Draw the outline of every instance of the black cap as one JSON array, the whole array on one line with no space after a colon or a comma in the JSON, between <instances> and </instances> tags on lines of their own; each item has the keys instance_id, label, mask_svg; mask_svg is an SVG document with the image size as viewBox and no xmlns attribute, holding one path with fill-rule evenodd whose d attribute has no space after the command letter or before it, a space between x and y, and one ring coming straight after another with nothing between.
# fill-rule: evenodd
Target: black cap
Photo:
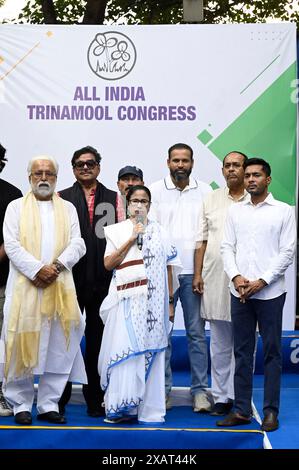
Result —
<instances>
[{"instance_id":1,"label":"black cap","mask_svg":"<svg viewBox=\"0 0 299 470\"><path fill-rule=\"evenodd\" d=\"M118 180L124 176L130 174L130 175L134 175L138 177L143 181L143 173L141 169L135 166L125 166L125 167L119 170L118 176Z\"/></svg>"}]
</instances>

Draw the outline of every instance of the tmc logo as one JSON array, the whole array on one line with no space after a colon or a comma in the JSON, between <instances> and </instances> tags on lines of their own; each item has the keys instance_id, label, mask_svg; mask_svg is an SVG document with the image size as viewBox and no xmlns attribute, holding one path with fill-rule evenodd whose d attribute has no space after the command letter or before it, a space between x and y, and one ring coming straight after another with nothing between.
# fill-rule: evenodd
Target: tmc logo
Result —
<instances>
[{"instance_id":1,"label":"tmc logo","mask_svg":"<svg viewBox=\"0 0 299 470\"><path fill-rule=\"evenodd\" d=\"M124 77L132 71L136 61L136 50L134 44L128 37L121 33L117 32L107 32L105 33L98 33L90 44L87 55L89 65L92 71L99 77L106 80L116 80Z\"/></svg>"}]
</instances>

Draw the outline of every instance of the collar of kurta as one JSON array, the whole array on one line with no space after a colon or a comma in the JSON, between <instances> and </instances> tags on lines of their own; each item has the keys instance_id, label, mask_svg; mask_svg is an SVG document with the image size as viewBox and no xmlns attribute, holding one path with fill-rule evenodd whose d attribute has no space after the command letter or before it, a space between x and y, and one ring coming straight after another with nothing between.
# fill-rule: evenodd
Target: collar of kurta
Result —
<instances>
[{"instance_id":1,"label":"collar of kurta","mask_svg":"<svg viewBox=\"0 0 299 470\"><path fill-rule=\"evenodd\" d=\"M250 200L250 196L248 192L244 189L243 195L239 197L238 201L245 201ZM229 192L229 188L227 187L225 187L225 192L226 196L230 199L233 199L233 197L231 196Z\"/></svg>"},{"instance_id":2,"label":"collar of kurta","mask_svg":"<svg viewBox=\"0 0 299 470\"><path fill-rule=\"evenodd\" d=\"M190 175L189 178L189 184L182 190L179 189L173 182L170 175L169 175L164 179L164 183L167 190L171 190L175 189L181 191L181 192L186 191L192 189L196 189L198 186L198 184L196 180Z\"/></svg>"}]
</instances>

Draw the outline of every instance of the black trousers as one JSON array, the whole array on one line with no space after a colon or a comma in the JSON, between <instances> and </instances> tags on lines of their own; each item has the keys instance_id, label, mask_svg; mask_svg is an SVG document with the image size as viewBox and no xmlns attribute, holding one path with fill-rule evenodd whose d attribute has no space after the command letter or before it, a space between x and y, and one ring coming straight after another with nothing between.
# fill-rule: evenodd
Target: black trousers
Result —
<instances>
[{"instance_id":1,"label":"black trousers","mask_svg":"<svg viewBox=\"0 0 299 470\"><path fill-rule=\"evenodd\" d=\"M281 336L282 332L282 313L286 295L287 294L283 294L276 298L267 300L249 299L244 303L241 303L239 299L231 294L231 311L234 342L235 368L234 380L235 398L234 410L245 416L251 416L251 406L253 379L253 361L255 345L256 326L258 325L263 344L264 374L264 396L263 411L265 415L271 411L277 414L279 413L281 372L282 368Z\"/></svg>"},{"instance_id":2,"label":"black trousers","mask_svg":"<svg viewBox=\"0 0 299 470\"><path fill-rule=\"evenodd\" d=\"M79 305L82 313L85 309L86 316L85 339L85 350L84 359L88 383L87 385L83 385L83 394L89 411L94 411L100 409L104 394L100 386L100 378L98 372L98 359L102 338L104 325L99 315L99 309L103 300L107 294L105 293L101 295L93 295L92 298L86 301L84 296L77 296ZM60 409L63 409L70 399L72 391L72 383L68 382L62 395L59 401L59 405Z\"/></svg>"}]
</instances>

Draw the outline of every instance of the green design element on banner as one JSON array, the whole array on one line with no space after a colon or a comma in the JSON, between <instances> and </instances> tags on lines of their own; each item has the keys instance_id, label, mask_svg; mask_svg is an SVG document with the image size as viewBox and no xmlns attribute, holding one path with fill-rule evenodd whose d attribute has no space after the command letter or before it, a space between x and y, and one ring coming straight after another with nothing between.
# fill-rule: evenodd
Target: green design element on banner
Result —
<instances>
[{"instance_id":1,"label":"green design element on banner","mask_svg":"<svg viewBox=\"0 0 299 470\"><path fill-rule=\"evenodd\" d=\"M272 60L270 64L268 64L254 79L239 93L241 94L249 88L263 73L280 57L280 53L276 58Z\"/></svg>"},{"instance_id":2,"label":"green design element on banner","mask_svg":"<svg viewBox=\"0 0 299 470\"><path fill-rule=\"evenodd\" d=\"M222 161L223 157L232 150L239 150L251 157L257 156L265 159L270 163L272 170L272 182L270 186L270 190L276 198L291 205L295 205L296 195L296 142L297 108L296 103L291 101L291 93L297 94L291 84L296 78L296 61L279 77L273 82L271 86L267 89L231 124L209 145L209 149Z\"/></svg>"},{"instance_id":3,"label":"green design element on banner","mask_svg":"<svg viewBox=\"0 0 299 470\"><path fill-rule=\"evenodd\" d=\"M214 137L206 130L204 130L198 135L198 139L205 145Z\"/></svg>"},{"instance_id":4,"label":"green design element on banner","mask_svg":"<svg viewBox=\"0 0 299 470\"><path fill-rule=\"evenodd\" d=\"M214 181L210 183L211 188L214 190L219 188L219 185Z\"/></svg>"}]
</instances>

